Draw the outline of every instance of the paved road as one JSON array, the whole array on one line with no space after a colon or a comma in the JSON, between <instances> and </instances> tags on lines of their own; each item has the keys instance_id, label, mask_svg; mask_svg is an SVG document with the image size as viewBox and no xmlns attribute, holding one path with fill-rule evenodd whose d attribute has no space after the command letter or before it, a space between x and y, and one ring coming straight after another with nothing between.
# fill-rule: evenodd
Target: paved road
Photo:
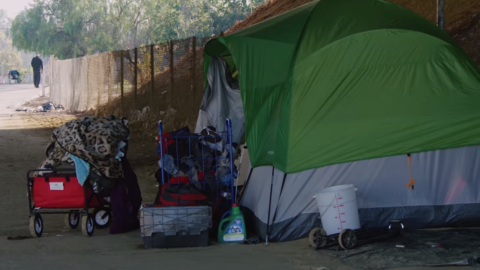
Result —
<instances>
[{"instance_id":1,"label":"paved road","mask_svg":"<svg viewBox=\"0 0 480 270\"><path fill-rule=\"evenodd\" d=\"M20 106L26 102L42 95L42 88L36 88L32 85L28 84L11 84L13 85L5 84L0 84L0 114L7 114L13 111Z\"/></svg>"}]
</instances>

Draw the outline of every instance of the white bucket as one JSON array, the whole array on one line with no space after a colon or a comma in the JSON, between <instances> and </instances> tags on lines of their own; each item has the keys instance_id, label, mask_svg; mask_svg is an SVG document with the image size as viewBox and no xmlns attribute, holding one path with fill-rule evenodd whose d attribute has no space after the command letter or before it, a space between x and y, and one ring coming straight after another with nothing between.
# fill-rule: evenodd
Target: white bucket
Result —
<instances>
[{"instance_id":1,"label":"white bucket","mask_svg":"<svg viewBox=\"0 0 480 270\"><path fill-rule=\"evenodd\" d=\"M358 189L351 185L340 185L327 188L317 191L313 197L315 198L320 211L321 220L323 229L326 231L327 235L339 234L342 230L347 229L355 230L360 228L360 224L357 204L355 191Z\"/></svg>"}]
</instances>

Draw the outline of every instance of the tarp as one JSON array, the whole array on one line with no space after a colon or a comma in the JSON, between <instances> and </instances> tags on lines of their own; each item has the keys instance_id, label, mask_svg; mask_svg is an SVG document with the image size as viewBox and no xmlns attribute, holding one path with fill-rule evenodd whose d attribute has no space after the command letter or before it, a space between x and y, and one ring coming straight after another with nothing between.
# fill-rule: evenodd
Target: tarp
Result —
<instances>
[{"instance_id":1,"label":"tarp","mask_svg":"<svg viewBox=\"0 0 480 270\"><path fill-rule=\"evenodd\" d=\"M210 57L220 56L234 61L238 72L245 117L246 140L253 167L271 165L288 174L329 165L368 159L480 144L480 73L477 66L448 35L422 17L395 4L379 0L323 0L313 2L233 34L216 38L205 46L206 65L210 64Z\"/></svg>"},{"instance_id":2,"label":"tarp","mask_svg":"<svg viewBox=\"0 0 480 270\"><path fill-rule=\"evenodd\" d=\"M214 57L210 63L207 75L207 84L200 108L199 114L196 125L195 133L200 133L206 126L213 126L220 132L225 132L225 121L228 117L232 122L232 141L239 144L244 132L244 114L238 84L233 81L228 71L227 63L219 57Z\"/></svg>"}]
</instances>

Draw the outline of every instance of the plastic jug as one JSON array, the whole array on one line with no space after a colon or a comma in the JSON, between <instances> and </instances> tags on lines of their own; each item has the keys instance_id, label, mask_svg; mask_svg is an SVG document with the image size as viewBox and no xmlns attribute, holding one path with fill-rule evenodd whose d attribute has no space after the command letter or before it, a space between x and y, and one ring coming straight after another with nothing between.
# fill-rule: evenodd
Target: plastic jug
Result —
<instances>
[{"instance_id":1,"label":"plastic jug","mask_svg":"<svg viewBox=\"0 0 480 270\"><path fill-rule=\"evenodd\" d=\"M218 228L218 242L223 243L239 243L243 242L246 238L246 228L244 218L242 213L239 208L237 204L233 204L232 209L228 211L223 215Z\"/></svg>"}]
</instances>

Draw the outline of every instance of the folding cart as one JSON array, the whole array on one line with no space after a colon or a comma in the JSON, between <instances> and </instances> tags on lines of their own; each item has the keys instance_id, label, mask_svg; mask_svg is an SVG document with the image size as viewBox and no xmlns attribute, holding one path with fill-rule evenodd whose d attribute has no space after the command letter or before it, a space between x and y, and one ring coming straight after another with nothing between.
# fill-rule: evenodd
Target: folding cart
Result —
<instances>
[{"instance_id":1,"label":"folding cart","mask_svg":"<svg viewBox=\"0 0 480 270\"><path fill-rule=\"evenodd\" d=\"M340 234L327 235L324 229L317 227L312 229L309 234L309 245L315 249L321 249L337 245L346 250L350 250L357 246L379 241L382 241L400 236L404 228L404 226L401 220L391 220L388 228L384 228L365 230L356 230L346 229L342 230Z\"/></svg>"},{"instance_id":2,"label":"folding cart","mask_svg":"<svg viewBox=\"0 0 480 270\"><path fill-rule=\"evenodd\" d=\"M232 125L231 120L226 119L224 130L217 130L212 127L206 127L198 134L191 133L186 127L172 132L164 132L161 120L158 127L158 152L161 177L157 177L159 184L159 191L155 204L142 208L140 217L142 237L147 248L155 247L159 248L204 246L208 245L210 231L216 232L216 228L224 212L230 210L235 198L233 178L237 175L233 160Z\"/></svg>"},{"instance_id":3,"label":"folding cart","mask_svg":"<svg viewBox=\"0 0 480 270\"><path fill-rule=\"evenodd\" d=\"M110 206L106 199L94 193L87 179L82 187L79 183L75 173L75 169L64 169L54 168L50 169L38 169L30 170L27 174L28 200L29 202L29 222L30 234L34 237L42 237L44 223L41 214L65 214L64 224L73 229L77 228L81 223L82 234L86 236L92 236L94 232L94 226L100 229L108 227L111 219L111 213ZM93 213L88 212L93 208ZM39 176L34 176L35 172ZM43 172L43 176L38 174Z\"/></svg>"}]
</instances>

